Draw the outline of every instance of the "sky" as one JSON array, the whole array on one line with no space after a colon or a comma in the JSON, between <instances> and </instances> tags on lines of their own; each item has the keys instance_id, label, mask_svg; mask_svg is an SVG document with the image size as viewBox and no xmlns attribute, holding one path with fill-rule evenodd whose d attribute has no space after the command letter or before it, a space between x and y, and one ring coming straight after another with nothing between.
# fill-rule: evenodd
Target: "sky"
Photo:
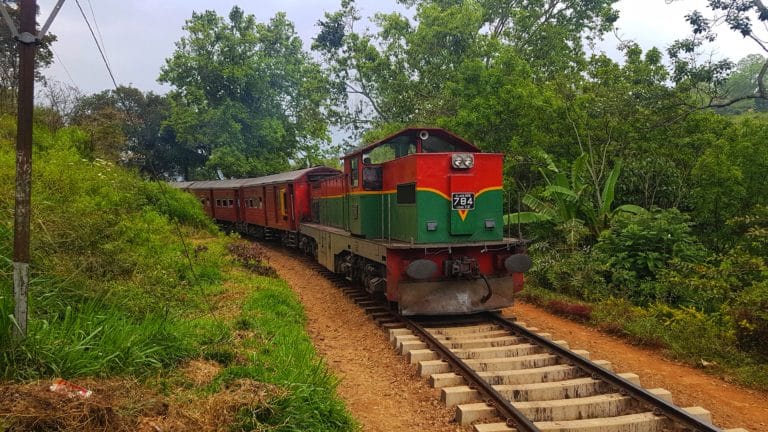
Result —
<instances>
[{"instance_id":1,"label":"sky","mask_svg":"<svg viewBox=\"0 0 768 432\"><path fill-rule=\"evenodd\" d=\"M255 15L259 21L267 21L279 11L283 11L294 24L307 49L318 30L316 24L325 11L336 11L339 7L340 0L207 0L78 0L100 40L118 85L131 85L145 91L166 92L171 88L156 81L165 59L172 55L177 41L185 34L182 28L194 11L215 10L220 16L226 16L234 4L238 5L247 13ZM76 0L67 0L49 30L59 38L52 48L55 54L54 65L43 72L46 76L79 88L86 94L95 93L113 87L108 73L81 13ZM670 4L665 0L621 0L616 5L620 12L617 35L623 40L635 40L645 49L656 46L663 49L676 39L686 37L690 31L683 15L694 9L705 9L706 0L678 0ZM714 51L715 55L736 61L748 54L760 52L753 43L723 28ZM392 0L358 0L357 4L362 16L367 17L377 12L390 12L400 7ZM615 57L618 38L609 34L598 48ZM38 0L41 23L48 17L57 0Z\"/></svg>"}]
</instances>

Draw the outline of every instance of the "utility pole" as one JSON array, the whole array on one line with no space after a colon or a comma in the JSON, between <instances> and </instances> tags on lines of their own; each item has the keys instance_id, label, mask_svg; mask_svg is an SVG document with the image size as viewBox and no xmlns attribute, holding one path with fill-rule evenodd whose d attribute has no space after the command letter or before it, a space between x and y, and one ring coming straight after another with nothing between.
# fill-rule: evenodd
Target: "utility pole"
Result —
<instances>
[{"instance_id":1,"label":"utility pole","mask_svg":"<svg viewBox=\"0 0 768 432\"><path fill-rule=\"evenodd\" d=\"M24 338L27 333L30 250L31 185L32 169L32 140L34 97L35 59L37 45L65 0L59 0L51 15L39 34L36 30L36 17L37 7L36 0L19 0L20 24L18 32L3 4L0 4L0 10L15 39L19 42L19 77L17 101L18 106L16 153L16 183L14 225L13 274L14 284L14 299L15 303L14 316L16 323L15 333L18 338Z\"/></svg>"},{"instance_id":2,"label":"utility pole","mask_svg":"<svg viewBox=\"0 0 768 432\"><path fill-rule=\"evenodd\" d=\"M20 0L19 54L18 116L17 120L16 165L16 192L15 197L13 265L15 310L14 314L17 325L16 333L19 338L25 337L27 332L28 299L30 254L31 175L32 171L32 137L34 94L34 67L37 38L33 36L36 32L36 0Z\"/></svg>"}]
</instances>

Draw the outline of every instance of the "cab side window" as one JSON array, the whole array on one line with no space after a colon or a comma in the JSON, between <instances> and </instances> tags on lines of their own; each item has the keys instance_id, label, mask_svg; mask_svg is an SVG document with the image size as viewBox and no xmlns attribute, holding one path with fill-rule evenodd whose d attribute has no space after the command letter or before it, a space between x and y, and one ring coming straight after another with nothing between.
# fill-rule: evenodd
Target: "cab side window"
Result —
<instances>
[{"instance_id":1,"label":"cab side window","mask_svg":"<svg viewBox=\"0 0 768 432\"><path fill-rule=\"evenodd\" d=\"M359 167L358 158L356 157L350 160L350 183L352 187L357 187L359 184Z\"/></svg>"}]
</instances>

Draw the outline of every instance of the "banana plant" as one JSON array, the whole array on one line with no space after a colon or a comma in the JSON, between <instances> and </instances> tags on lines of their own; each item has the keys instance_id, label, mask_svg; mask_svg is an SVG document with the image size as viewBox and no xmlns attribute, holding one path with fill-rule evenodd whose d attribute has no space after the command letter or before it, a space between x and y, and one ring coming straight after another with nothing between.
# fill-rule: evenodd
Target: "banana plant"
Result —
<instances>
[{"instance_id":1,"label":"banana plant","mask_svg":"<svg viewBox=\"0 0 768 432\"><path fill-rule=\"evenodd\" d=\"M564 232L569 242L577 240L578 233L586 229L596 238L604 230L610 227L610 221L618 212L627 212L637 214L645 211L642 207L627 204L612 208L615 197L615 189L621 170L622 162L617 162L607 177L603 185L601 194L593 197L591 185L584 181L584 173L588 159L588 154L581 154L572 165L570 177L556 168L553 164L548 164L549 176L543 169L541 172L547 184L538 195L526 194L521 201L533 211L512 213L505 216L505 222L509 224L524 224L548 221Z\"/></svg>"}]
</instances>

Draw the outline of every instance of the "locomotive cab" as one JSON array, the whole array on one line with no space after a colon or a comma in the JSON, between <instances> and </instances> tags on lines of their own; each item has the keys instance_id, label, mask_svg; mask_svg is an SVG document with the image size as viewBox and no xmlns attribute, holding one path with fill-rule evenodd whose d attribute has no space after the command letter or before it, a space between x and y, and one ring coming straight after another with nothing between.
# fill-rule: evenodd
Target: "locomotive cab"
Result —
<instances>
[{"instance_id":1,"label":"locomotive cab","mask_svg":"<svg viewBox=\"0 0 768 432\"><path fill-rule=\"evenodd\" d=\"M389 137L344 156L344 168L349 194L347 229L355 235L367 238L414 243L461 243L473 241L502 240L502 171L503 155L482 153L477 147L442 129L406 129Z\"/></svg>"}]
</instances>

